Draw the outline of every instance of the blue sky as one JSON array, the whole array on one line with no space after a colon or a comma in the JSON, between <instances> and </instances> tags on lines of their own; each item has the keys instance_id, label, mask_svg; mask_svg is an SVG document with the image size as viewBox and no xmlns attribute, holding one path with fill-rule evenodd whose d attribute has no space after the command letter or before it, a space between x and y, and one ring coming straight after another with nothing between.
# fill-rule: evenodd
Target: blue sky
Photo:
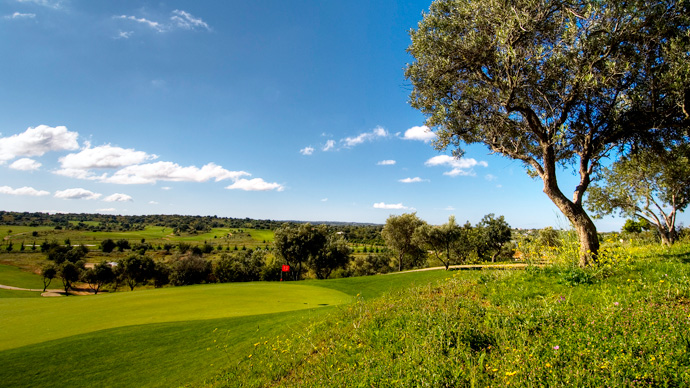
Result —
<instances>
[{"instance_id":1,"label":"blue sky","mask_svg":"<svg viewBox=\"0 0 690 388\"><path fill-rule=\"evenodd\" d=\"M283 220L384 222L389 215L413 211L430 223L441 224L451 215L475 223L488 213L504 215L512 227L567 227L567 222L541 191L541 181L528 178L521 163L491 154L481 146L468 146L463 160L455 160L430 146L431 135L423 130L424 117L406 103L411 87L404 77L404 66L412 60L405 50L409 44L408 31L420 20L430 1L180 1L0 0L0 86L0 210L127 214L183 214ZM619 229L624 220L610 218L596 222L601 230ZM572 176L561 178L562 189L570 196L576 182Z\"/></svg>"}]
</instances>

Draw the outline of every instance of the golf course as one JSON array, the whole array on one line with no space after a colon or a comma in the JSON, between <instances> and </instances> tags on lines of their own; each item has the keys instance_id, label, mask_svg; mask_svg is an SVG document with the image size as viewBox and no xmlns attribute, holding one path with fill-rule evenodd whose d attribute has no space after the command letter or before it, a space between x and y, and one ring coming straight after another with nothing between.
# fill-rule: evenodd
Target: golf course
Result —
<instances>
[{"instance_id":1,"label":"golf course","mask_svg":"<svg viewBox=\"0 0 690 388\"><path fill-rule=\"evenodd\" d=\"M110 386L117 387L198 385L220 373L227 367L240 361L260 338L289 334L363 297L374 298L384 293L416 284L425 284L449 275L442 270L398 275L326 280L322 281L227 283L165 288L69 297L40 297L40 292L12 290L0 290L0 326L4 328L0 334L0 379L5 387L55 386ZM42 288L41 277L8 266L0 266L0 284L31 288Z\"/></svg>"}]
</instances>

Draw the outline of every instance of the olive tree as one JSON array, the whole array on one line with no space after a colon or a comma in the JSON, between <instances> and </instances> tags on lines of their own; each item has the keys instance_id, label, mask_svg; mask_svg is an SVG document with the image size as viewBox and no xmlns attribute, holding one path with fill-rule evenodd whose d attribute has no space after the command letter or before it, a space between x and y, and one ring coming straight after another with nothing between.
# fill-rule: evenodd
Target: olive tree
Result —
<instances>
[{"instance_id":1,"label":"olive tree","mask_svg":"<svg viewBox=\"0 0 690 388\"><path fill-rule=\"evenodd\" d=\"M679 145L663 149L644 149L618 161L608 168L603 168L599 175L600 179L594 182L588 196L590 209L597 215L605 215L615 213L638 218L655 226L659 233L663 245L669 246L676 241L676 230L675 225L677 213L683 211L690 202L690 145Z\"/></svg>"},{"instance_id":2,"label":"olive tree","mask_svg":"<svg viewBox=\"0 0 690 388\"><path fill-rule=\"evenodd\" d=\"M406 76L413 84L409 103L427 116L427 124L439 136L434 144L440 151L452 146L454 155L462 156L461 144L482 143L494 152L524 163L530 175L541 178L544 192L574 226L580 240L580 265L584 266L596 259L599 245L596 227L583 206L584 195L591 183L592 175L614 148L633 140L644 142L677 134L689 121L690 83L688 29L690 14L687 1L665 0L651 2L640 0L621 2L613 0L518 0L507 2L500 0L436 0L411 34L412 42L408 49L415 61L406 67ZM559 185L558 177L568 169L575 171L579 178L569 198Z\"/></svg>"},{"instance_id":3,"label":"olive tree","mask_svg":"<svg viewBox=\"0 0 690 388\"><path fill-rule=\"evenodd\" d=\"M447 223L439 226L434 226L424 223L416 228L414 232L413 239L421 245L428 247L434 254L437 259L444 265L447 271L450 265L455 263L455 251L453 248L461 237L462 229L456 222L454 216L450 216Z\"/></svg>"},{"instance_id":4,"label":"olive tree","mask_svg":"<svg viewBox=\"0 0 690 388\"><path fill-rule=\"evenodd\" d=\"M416 213L406 213L399 216L391 215L387 220L381 232L383 238L390 249L397 253L398 272L407 267L412 267L419 258L424 256L424 251L413 237L415 230L425 223L417 217ZM404 261L406 256L410 259L406 264Z\"/></svg>"}]
</instances>

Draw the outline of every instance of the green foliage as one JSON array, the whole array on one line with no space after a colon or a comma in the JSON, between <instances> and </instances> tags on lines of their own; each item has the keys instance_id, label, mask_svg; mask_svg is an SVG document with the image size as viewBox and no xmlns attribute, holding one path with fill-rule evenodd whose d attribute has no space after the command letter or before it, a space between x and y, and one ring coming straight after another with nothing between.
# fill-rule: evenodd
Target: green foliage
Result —
<instances>
[{"instance_id":1,"label":"green foliage","mask_svg":"<svg viewBox=\"0 0 690 388\"><path fill-rule=\"evenodd\" d=\"M198 284L208 282L212 269L211 262L198 255L193 254L189 256L183 257L175 262L171 266L169 278L172 285L179 286Z\"/></svg>"},{"instance_id":2,"label":"green foliage","mask_svg":"<svg viewBox=\"0 0 690 388\"><path fill-rule=\"evenodd\" d=\"M657 144L663 137L683 140L690 117L688 111L690 72L687 58L690 46L687 36L690 20L687 3L670 0L650 3L640 0L626 2L606 1L548 2L531 0L505 1L438 0L433 2L417 28L410 32L412 42L407 51L415 58L405 71L412 85L410 104L426 115L428 126L437 130L436 149L451 148L455 156L462 156L461 144L481 143L494 152L524 163L529 173L542 179L544 192L576 228L581 242L580 265L586 265L599 249L595 227L582 206L584 195L602 158L611 156L611 148L628 144ZM566 195L558 185L559 166L572 166L579 176L572 196Z\"/></svg>"},{"instance_id":3,"label":"green foliage","mask_svg":"<svg viewBox=\"0 0 690 388\"><path fill-rule=\"evenodd\" d=\"M614 163L610 168L602 168L599 173L599 179L592 185L588 199L588 207L599 216L615 213L635 217L645 222L645 226L652 224L656 227L665 245L672 245L676 239L675 221L677 212L684 210L690 202L690 144L670 145L664 148L643 149ZM643 225L635 225L636 221L628 220L623 229L639 232Z\"/></svg>"},{"instance_id":4,"label":"green foliage","mask_svg":"<svg viewBox=\"0 0 690 388\"><path fill-rule=\"evenodd\" d=\"M389 216L381 232L381 234L386 243L387 247L396 253L398 270L414 268L422 263L426 253L414 238L414 233L416 229L426 223L418 218L416 213L406 213L399 216L393 215Z\"/></svg>"},{"instance_id":5,"label":"green foliage","mask_svg":"<svg viewBox=\"0 0 690 388\"><path fill-rule=\"evenodd\" d=\"M107 253L109 253L113 251L117 246L115 242L111 239L107 239L101 242L101 248L102 252Z\"/></svg>"}]
</instances>

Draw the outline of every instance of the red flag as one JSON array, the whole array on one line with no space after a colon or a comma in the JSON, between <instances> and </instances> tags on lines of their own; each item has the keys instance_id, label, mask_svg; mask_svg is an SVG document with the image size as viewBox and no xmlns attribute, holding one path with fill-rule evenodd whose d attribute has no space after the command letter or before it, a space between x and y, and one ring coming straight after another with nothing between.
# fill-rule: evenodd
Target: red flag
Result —
<instances>
[{"instance_id":1,"label":"red flag","mask_svg":"<svg viewBox=\"0 0 690 388\"><path fill-rule=\"evenodd\" d=\"M289 272L290 270L290 266L288 265L282 265L282 272Z\"/></svg>"}]
</instances>

